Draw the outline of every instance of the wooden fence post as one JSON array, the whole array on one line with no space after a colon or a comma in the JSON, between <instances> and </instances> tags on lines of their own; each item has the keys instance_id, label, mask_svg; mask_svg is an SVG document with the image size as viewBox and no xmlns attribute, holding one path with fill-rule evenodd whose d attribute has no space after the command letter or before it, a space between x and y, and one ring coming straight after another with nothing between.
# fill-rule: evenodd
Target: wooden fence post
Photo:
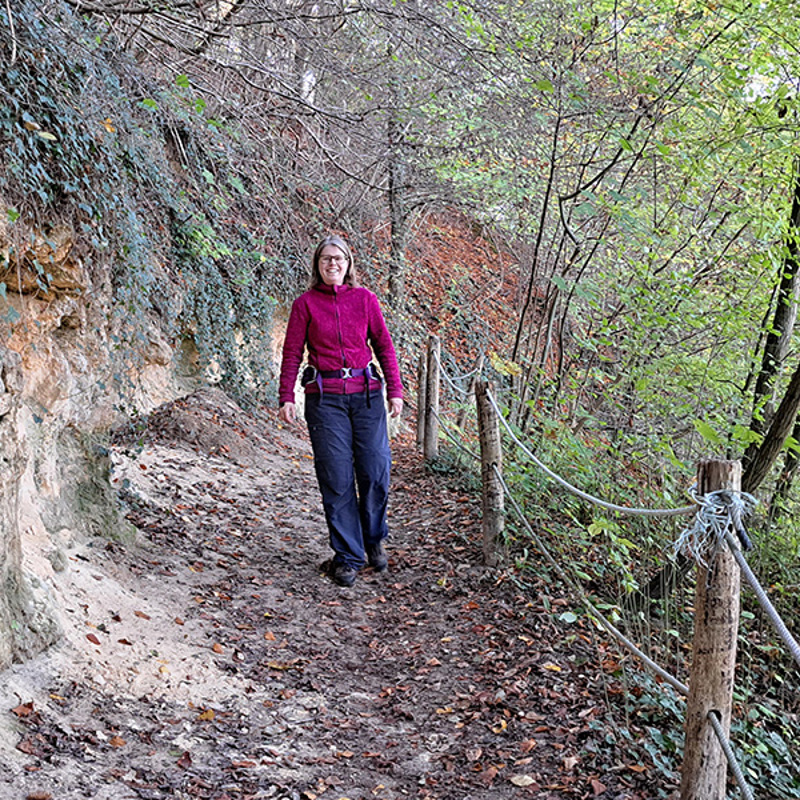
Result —
<instances>
[{"instance_id":1,"label":"wooden fence post","mask_svg":"<svg viewBox=\"0 0 800 800\"><path fill-rule=\"evenodd\" d=\"M422 449L424 443L425 431L425 424L427 404L427 357L425 353L420 353L417 374L417 423L416 440L418 448Z\"/></svg>"},{"instance_id":2,"label":"wooden fence post","mask_svg":"<svg viewBox=\"0 0 800 800\"><path fill-rule=\"evenodd\" d=\"M423 453L425 461L434 461L438 456L438 445L440 398L440 354L441 344L438 336L430 335L428 346L425 416L425 430L423 446Z\"/></svg>"},{"instance_id":3,"label":"wooden fence post","mask_svg":"<svg viewBox=\"0 0 800 800\"><path fill-rule=\"evenodd\" d=\"M680 800L725 800L727 762L722 748L707 717L710 712L718 714L721 726L727 737L730 726L740 607L740 570L727 545L723 544L709 568L698 567L694 614L695 624L685 727L686 737L681 775ZM740 490L742 469L739 461L707 460L698 464L698 492L702 496L718 489Z\"/></svg>"},{"instance_id":4,"label":"wooden fence post","mask_svg":"<svg viewBox=\"0 0 800 800\"><path fill-rule=\"evenodd\" d=\"M504 525L504 498L503 487L494 467L502 474L502 449L499 420L493 407L488 398L488 393L493 391L493 387L487 382L478 380L475 384L475 389L481 456L483 553L485 563L490 566L496 566L501 560L501 548Z\"/></svg>"}]
</instances>

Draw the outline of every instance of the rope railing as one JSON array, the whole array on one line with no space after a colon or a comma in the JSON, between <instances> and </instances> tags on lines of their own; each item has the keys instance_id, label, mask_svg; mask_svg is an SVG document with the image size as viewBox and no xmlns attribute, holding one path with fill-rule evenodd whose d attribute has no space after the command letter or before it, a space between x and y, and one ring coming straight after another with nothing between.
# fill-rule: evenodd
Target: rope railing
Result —
<instances>
[{"instance_id":1,"label":"rope railing","mask_svg":"<svg viewBox=\"0 0 800 800\"><path fill-rule=\"evenodd\" d=\"M726 531L724 537L731 551L733 556L740 568L742 575L753 590L759 603L764 609L777 632L789 650L796 663L800 666L800 645L790 632L752 571L740 548L730 532Z\"/></svg>"},{"instance_id":2,"label":"rope railing","mask_svg":"<svg viewBox=\"0 0 800 800\"><path fill-rule=\"evenodd\" d=\"M464 380L472 376L477 372L477 368L466 374L452 378L448 374L438 355L434 355L441 374L452 388L463 396L469 396L469 390L462 387L455 382L459 380Z\"/></svg>"},{"instance_id":3,"label":"rope railing","mask_svg":"<svg viewBox=\"0 0 800 800\"><path fill-rule=\"evenodd\" d=\"M742 770L734 753L731 745L722 727L720 720L719 712L715 711L710 711L707 716L709 722L716 735L735 780L745 800L754 800L754 796L745 778Z\"/></svg>"},{"instance_id":4,"label":"rope railing","mask_svg":"<svg viewBox=\"0 0 800 800\"><path fill-rule=\"evenodd\" d=\"M555 482L577 496L597 506L622 514L651 517L669 517L695 513L694 525L684 530L675 548L692 557L711 574L716 552L726 544L742 575L753 590L757 599L796 663L800 666L800 646L774 607L752 571L742 551L753 548L742 521L757 502L747 493L726 489L699 494L693 486L690 492L696 504L670 509L636 508L605 501L578 488L545 465L517 435L502 413L492 392L486 389L483 403L491 406L495 416L515 445L538 467ZM610 622L593 604L580 584L565 571L533 529L493 459L500 463L500 450L488 458L493 476L502 488L502 496L507 498L533 541L564 582L575 592L593 621L611 634L620 644L683 696L689 695L689 688L648 656ZM713 710L707 713L708 723L714 731L735 780L745 800L753 800L753 796L721 723L721 712ZM444 432L454 444L477 460L484 460L462 444L446 427ZM439 361L439 370L451 386L463 394L467 394L450 379ZM689 710L697 702L689 698ZM727 701L721 701L719 708L727 707ZM481 451L484 452L484 441L481 437ZM713 461L709 464L734 463ZM710 557L706 563L703 553ZM437 412L436 420L443 420ZM730 484L716 482L717 486Z\"/></svg>"},{"instance_id":5,"label":"rope railing","mask_svg":"<svg viewBox=\"0 0 800 800\"><path fill-rule=\"evenodd\" d=\"M585 492L571 484L548 467L518 438L500 410L491 392L488 392L488 398L497 416L514 443L541 469L552 479L577 496L587 501L606 509L629 515L657 517L666 517L683 515L696 512L696 505L685 506L671 509L656 509L636 508L614 504L603 500Z\"/></svg>"},{"instance_id":6,"label":"rope railing","mask_svg":"<svg viewBox=\"0 0 800 800\"><path fill-rule=\"evenodd\" d=\"M460 375L451 376L453 381L462 381L475 375L479 372L482 367L484 357L483 353L480 353L477 359L476 367L469 371ZM445 369L440 360L439 361L440 367L444 373Z\"/></svg>"},{"instance_id":7,"label":"rope railing","mask_svg":"<svg viewBox=\"0 0 800 800\"><path fill-rule=\"evenodd\" d=\"M567 585L575 592L595 619L624 646L641 660L665 681L683 695L688 695L688 687L649 657L609 621L605 617L590 600L580 585L575 582L552 555L541 539L535 532L510 490L500 471L493 465L494 471L503 487L504 493L510 501L522 523L537 546Z\"/></svg>"},{"instance_id":8,"label":"rope railing","mask_svg":"<svg viewBox=\"0 0 800 800\"><path fill-rule=\"evenodd\" d=\"M443 424L444 434L450 439L452 443L462 451L478 462L481 460L480 455L469 449L452 434L448 429L449 421L434 409L431 409L431 413Z\"/></svg>"},{"instance_id":9,"label":"rope railing","mask_svg":"<svg viewBox=\"0 0 800 800\"><path fill-rule=\"evenodd\" d=\"M610 503L587 493L574 486L549 468L518 438L500 410L492 393L488 391L487 396L498 418L515 444L541 469L555 481L576 495L603 508L631 515L656 516L661 517L681 515L711 509L704 515L697 514L699 520L711 520L704 525L711 530L703 535L708 539L725 539L745 578L796 662L800 665L800 645L788 629L749 566L737 542L726 529L729 521L737 531L742 545L749 548L751 546L741 523L741 518L750 512L756 500L746 493L715 492L703 498L698 497L694 488L690 490L696 504L672 509L654 509L634 508ZM692 540L694 556L704 565L703 558L697 555L708 548L707 541L698 542L693 529L687 529L684 534L690 533L694 536ZM458 441L446 430L451 441L476 460L480 460L479 456ZM441 422L445 419L439 414L434 412ZM448 377L440 362L443 376ZM680 538L675 549L681 549ZM721 509L728 509L724 515ZM723 502L721 507L718 498Z\"/></svg>"}]
</instances>

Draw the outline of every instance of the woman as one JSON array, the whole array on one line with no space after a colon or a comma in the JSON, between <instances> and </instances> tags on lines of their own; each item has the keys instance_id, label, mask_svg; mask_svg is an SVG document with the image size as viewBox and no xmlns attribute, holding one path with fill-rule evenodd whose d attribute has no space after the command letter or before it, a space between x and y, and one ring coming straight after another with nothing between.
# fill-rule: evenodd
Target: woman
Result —
<instances>
[{"instance_id":1,"label":"woman","mask_svg":"<svg viewBox=\"0 0 800 800\"><path fill-rule=\"evenodd\" d=\"M294 387L306 347L309 359L301 380L305 390L305 413L314 455L314 462L334 556L328 573L339 586L352 586L365 560L378 572L386 571L388 564L383 541L389 533L386 518L391 459L380 376L371 360L371 345L385 378L391 416L401 415L403 389L393 344L375 294L358 285L350 246L338 236L328 236L320 242L313 254L311 288L293 302L284 343L279 387L280 419L288 424L296 421Z\"/></svg>"}]
</instances>

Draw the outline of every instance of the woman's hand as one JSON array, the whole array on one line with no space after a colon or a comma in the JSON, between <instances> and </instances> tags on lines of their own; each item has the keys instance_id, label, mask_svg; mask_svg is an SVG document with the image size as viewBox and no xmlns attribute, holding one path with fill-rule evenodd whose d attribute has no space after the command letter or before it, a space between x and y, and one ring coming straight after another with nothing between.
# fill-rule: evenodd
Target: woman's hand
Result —
<instances>
[{"instance_id":1,"label":"woman's hand","mask_svg":"<svg viewBox=\"0 0 800 800\"><path fill-rule=\"evenodd\" d=\"M280 406L278 416L280 420L288 424L292 424L296 422L296 407L294 403L288 402Z\"/></svg>"},{"instance_id":2,"label":"woman's hand","mask_svg":"<svg viewBox=\"0 0 800 800\"><path fill-rule=\"evenodd\" d=\"M394 418L398 417L402 414L403 406L403 402L402 398L390 398L389 401L390 416Z\"/></svg>"}]
</instances>

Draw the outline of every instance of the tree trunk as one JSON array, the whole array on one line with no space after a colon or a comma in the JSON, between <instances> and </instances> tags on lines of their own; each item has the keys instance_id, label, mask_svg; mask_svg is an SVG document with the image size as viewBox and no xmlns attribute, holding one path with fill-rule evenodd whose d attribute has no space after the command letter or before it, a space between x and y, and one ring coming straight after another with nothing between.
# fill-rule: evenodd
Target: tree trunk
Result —
<instances>
[{"instance_id":1,"label":"tree trunk","mask_svg":"<svg viewBox=\"0 0 800 800\"><path fill-rule=\"evenodd\" d=\"M388 197L390 228L390 256L388 290L390 304L395 311L402 308L405 296L406 251L409 235L409 216L407 208L407 169L405 147L404 92L402 78L392 66L393 73L389 83L390 97L387 125L388 155ZM388 50L391 65L393 64L394 46L390 39Z\"/></svg>"},{"instance_id":2,"label":"tree trunk","mask_svg":"<svg viewBox=\"0 0 800 800\"><path fill-rule=\"evenodd\" d=\"M781 509L785 504L791 490L792 485L800 463L800 457L794 448L786 452L783 469L778 479L775 491L771 499L769 513L769 523L779 516ZM791 435L796 441L800 441L800 419L796 419L794 427Z\"/></svg>"},{"instance_id":3,"label":"tree trunk","mask_svg":"<svg viewBox=\"0 0 800 800\"><path fill-rule=\"evenodd\" d=\"M790 432L795 424L800 406L800 365L798 365L791 379L785 394L768 430L762 442L750 459L745 469L742 481L742 489L747 492L753 492L761 484L780 453Z\"/></svg>"},{"instance_id":4,"label":"tree trunk","mask_svg":"<svg viewBox=\"0 0 800 800\"><path fill-rule=\"evenodd\" d=\"M775 382L787 355L797 315L798 291L800 284L798 273L800 266L797 238L800 228L800 163L795 163L796 177L788 230L786 237L786 255L781 264L779 278L779 284L773 321L766 337L760 371L756 379L754 391L753 413L749 429L761 435L772 422ZM758 443L754 442L746 450L742 460L746 470L759 449Z\"/></svg>"}]
</instances>

